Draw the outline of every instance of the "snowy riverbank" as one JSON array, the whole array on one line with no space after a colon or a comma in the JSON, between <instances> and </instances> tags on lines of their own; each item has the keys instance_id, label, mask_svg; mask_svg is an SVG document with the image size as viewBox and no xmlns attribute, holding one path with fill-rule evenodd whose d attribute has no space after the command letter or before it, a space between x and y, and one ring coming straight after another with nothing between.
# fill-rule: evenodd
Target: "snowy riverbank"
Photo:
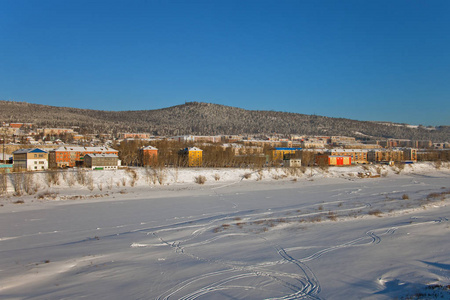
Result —
<instances>
[{"instance_id":1,"label":"snowy riverbank","mask_svg":"<svg viewBox=\"0 0 450 300\"><path fill-rule=\"evenodd\" d=\"M218 169L209 168L166 168L162 169L128 168L111 171L72 169L55 171L21 174L8 174L6 183L7 187L7 193L0 197L0 204L15 202L28 202L32 199L39 200L61 200L94 199L108 196L115 193L129 193L134 191L151 190L163 190L200 189L208 187L215 187L219 188L243 182L260 182L276 184L277 182L292 181L306 181L310 182L330 178L337 178L349 180L357 180L370 177L390 178L394 176L412 174L423 174L433 172L445 172L450 173L450 164L446 163L438 167L432 163L417 163L415 164L398 166L376 165L366 165L343 167L330 167L325 169L317 168L283 168L245 169L222 168Z\"/></svg>"}]
</instances>

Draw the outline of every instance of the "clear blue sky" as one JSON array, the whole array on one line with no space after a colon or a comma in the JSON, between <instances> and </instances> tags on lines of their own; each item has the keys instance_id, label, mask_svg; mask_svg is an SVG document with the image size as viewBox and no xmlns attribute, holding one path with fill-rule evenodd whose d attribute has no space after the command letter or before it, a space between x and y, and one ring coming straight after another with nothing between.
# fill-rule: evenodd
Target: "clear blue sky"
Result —
<instances>
[{"instance_id":1,"label":"clear blue sky","mask_svg":"<svg viewBox=\"0 0 450 300\"><path fill-rule=\"evenodd\" d=\"M181 104L187 101L209 102L255 110L273 110L365 120L378 120L428 125L450 125L450 1L340 0L283 1L207 0L203 1L137 0L132 1L60 0L0 0L0 99L59 106L107 110L134 110L155 109Z\"/></svg>"}]
</instances>

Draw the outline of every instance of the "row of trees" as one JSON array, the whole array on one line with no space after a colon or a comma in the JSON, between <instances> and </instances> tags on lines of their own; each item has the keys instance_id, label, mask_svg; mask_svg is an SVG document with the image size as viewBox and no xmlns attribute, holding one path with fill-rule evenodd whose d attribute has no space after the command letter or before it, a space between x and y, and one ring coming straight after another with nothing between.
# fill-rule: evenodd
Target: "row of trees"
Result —
<instances>
[{"instance_id":1,"label":"row of trees","mask_svg":"<svg viewBox=\"0 0 450 300\"><path fill-rule=\"evenodd\" d=\"M249 154L244 151L238 154L231 148L225 148L219 144L201 144L177 142L173 141L162 140L153 142L150 144L158 149L158 158L152 163L152 167L162 167L166 166L181 167L187 167L187 160L179 154L180 150L189 147L197 146L203 150L203 167L250 167L258 168L267 165L276 166L280 165L281 161L271 161L270 148L269 146L264 147L261 153L257 153ZM135 141L126 141L112 146L119 151L119 158L122 162L122 165L133 166L143 165L144 158L139 156L138 149L148 145L149 142ZM430 150L418 156L418 161L450 161L450 150L438 151ZM315 163L315 153L308 151L301 151L290 158L301 158L303 166L313 166Z\"/></svg>"},{"instance_id":2,"label":"row of trees","mask_svg":"<svg viewBox=\"0 0 450 300\"><path fill-rule=\"evenodd\" d=\"M443 161L447 162L450 161L450 150L431 150L429 151L428 151L421 153L418 154L418 161Z\"/></svg>"},{"instance_id":3,"label":"row of trees","mask_svg":"<svg viewBox=\"0 0 450 300\"><path fill-rule=\"evenodd\" d=\"M225 148L221 145L217 144L204 144L198 145L194 143L186 143L164 140L152 142L152 145L158 149L158 156L157 160L153 162L152 167L162 167L166 166L181 167L187 167L187 159L180 154L180 150L189 147L200 147L203 151L202 167L261 167L266 163L267 159L268 148L263 149L263 153L259 154L238 154L237 156L232 148ZM119 158L122 162L122 165L136 166L143 165L144 158L139 156L139 148L149 145L140 141L126 141L113 145L113 148L119 151Z\"/></svg>"}]
</instances>

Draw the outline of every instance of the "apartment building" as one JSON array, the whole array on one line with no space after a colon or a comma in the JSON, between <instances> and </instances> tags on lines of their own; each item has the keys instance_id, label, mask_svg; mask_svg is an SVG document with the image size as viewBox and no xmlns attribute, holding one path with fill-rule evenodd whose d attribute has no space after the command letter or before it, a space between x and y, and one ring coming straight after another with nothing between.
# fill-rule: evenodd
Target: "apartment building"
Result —
<instances>
[{"instance_id":1,"label":"apartment building","mask_svg":"<svg viewBox=\"0 0 450 300\"><path fill-rule=\"evenodd\" d=\"M185 162L186 165L190 167L198 167L202 165L202 152L204 151L196 147L189 147L191 148L186 148L180 151L179 154Z\"/></svg>"},{"instance_id":2,"label":"apartment building","mask_svg":"<svg viewBox=\"0 0 450 300\"><path fill-rule=\"evenodd\" d=\"M351 163L354 164L365 164L369 163L368 158L368 150L364 149L329 149L331 150L327 150L325 154L331 155L332 156L343 157L347 156L351 157Z\"/></svg>"},{"instance_id":3,"label":"apartment building","mask_svg":"<svg viewBox=\"0 0 450 300\"><path fill-rule=\"evenodd\" d=\"M89 153L84 156L84 166L88 168L90 168L94 170L113 170L118 168L118 156L115 154L103 154Z\"/></svg>"},{"instance_id":4,"label":"apartment building","mask_svg":"<svg viewBox=\"0 0 450 300\"><path fill-rule=\"evenodd\" d=\"M185 135L181 136L175 136L170 138L172 139L179 142L201 142L220 143L222 140L222 136L206 136L188 135Z\"/></svg>"},{"instance_id":5,"label":"apartment building","mask_svg":"<svg viewBox=\"0 0 450 300\"><path fill-rule=\"evenodd\" d=\"M270 156L273 162L274 161L282 161L286 156L293 157L298 151L302 150L302 148L298 148L280 147L274 147L270 152Z\"/></svg>"},{"instance_id":6,"label":"apartment building","mask_svg":"<svg viewBox=\"0 0 450 300\"><path fill-rule=\"evenodd\" d=\"M393 148L391 149L373 149L368 152L368 160L371 162L388 162L392 161L397 162L406 161L410 161L417 162L417 149L413 148Z\"/></svg>"},{"instance_id":7,"label":"apartment building","mask_svg":"<svg viewBox=\"0 0 450 300\"><path fill-rule=\"evenodd\" d=\"M75 133L73 129L63 128L46 128L42 129L38 129L38 132L42 132L44 136L48 135L52 135L67 134L73 134Z\"/></svg>"},{"instance_id":8,"label":"apartment building","mask_svg":"<svg viewBox=\"0 0 450 300\"><path fill-rule=\"evenodd\" d=\"M118 155L118 151L114 149L106 147L94 147L64 146L56 149L50 150L48 158L50 168L60 168L69 167L82 166L84 161L85 154L113 154Z\"/></svg>"},{"instance_id":9,"label":"apartment building","mask_svg":"<svg viewBox=\"0 0 450 300\"><path fill-rule=\"evenodd\" d=\"M17 170L40 171L48 169L48 152L38 148L28 148L26 149L20 149L13 152L13 168Z\"/></svg>"},{"instance_id":10,"label":"apartment building","mask_svg":"<svg viewBox=\"0 0 450 300\"><path fill-rule=\"evenodd\" d=\"M324 154L322 155L317 155L315 158L315 163L320 166L326 166L324 165L333 166L347 166L352 164L352 158L351 156L337 155Z\"/></svg>"},{"instance_id":11,"label":"apartment building","mask_svg":"<svg viewBox=\"0 0 450 300\"><path fill-rule=\"evenodd\" d=\"M150 138L150 134L148 133L119 133L118 136L119 139L148 139Z\"/></svg>"},{"instance_id":12,"label":"apartment building","mask_svg":"<svg viewBox=\"0 0 450 300\"><path fill-rule=\"evenodd\" d=\"M148 146L138 149L138 153L140 164L144 166L152 166L156 164L158 159L158 149L152 146Z\"/></svg>"}]
</instances>

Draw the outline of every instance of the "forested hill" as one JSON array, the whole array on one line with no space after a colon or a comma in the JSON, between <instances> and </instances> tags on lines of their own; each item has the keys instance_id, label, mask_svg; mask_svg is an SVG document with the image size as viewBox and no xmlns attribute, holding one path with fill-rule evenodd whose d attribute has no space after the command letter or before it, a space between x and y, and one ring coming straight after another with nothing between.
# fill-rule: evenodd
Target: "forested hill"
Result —
<instances>
[{"instance_id":1,"label":"forested hill","mask_svg":"<svg viewBox=\"0 0 450 300\"><path fill-rule=\"evenodd\" d=\"M394 138L424 140L431 140L435 142L450 141L450 126L443 126L430 128L409 126L405 124L400 124L384 122L358 121L354 120L293 113L270 111L255 111L208 103L190 102L181 105L155 110L127 111L103 111L41 105L22 102L0 101L0 121L11 122L26 122L33 123L39 127L58 127L79 126L82 132L108 133L127 132L146 132L156 135L180 135L191 134L195 135L244 134L271 134L328 135L338 135L372 138Z\"/></svg>"}]
</instances>

